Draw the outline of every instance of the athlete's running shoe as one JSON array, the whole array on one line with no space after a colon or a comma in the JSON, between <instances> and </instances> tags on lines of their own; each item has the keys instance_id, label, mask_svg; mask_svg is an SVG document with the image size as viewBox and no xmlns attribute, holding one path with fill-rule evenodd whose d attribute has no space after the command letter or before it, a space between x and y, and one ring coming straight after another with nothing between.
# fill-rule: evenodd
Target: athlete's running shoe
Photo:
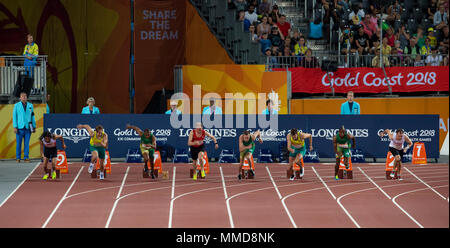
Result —
<instances>
[{"instance_id":1,"label":"athlete's running shoe","mask_svg":"<svg viewBox=\"0 0 450 248\"><path fill-rule=\"evenodd\" d=\"M393 170L390 175L391 178L394 178L395 174L395 172Z\"/></svg>"},{"instance_id":2,"label":"athlete's running shoe","mask_svg":"<svg viewBox=\"0 0 450 248\"><path fill-rule=\"evenodd\" d=\"M153 170L150 170L151 178L154 179L155 179L155 176Z\"/></svg>"},{"instance_id":3,"label":"athlete's running shoe","mask_svg":"<svg viewBox=\"0 0 450 248\"><path fill-rule=\"evenodd\" d=\"M101 170L99 178L100 180L104 180L104 172L102 171Z\"/></svg>"},{"instance_id":4,"label":"athlete's running shoe","mask_svg":"<svg viewBox=\"0 0 450 248\"><path fill-rule=\"evenodd\" d=\"M303 177L304 175L304 169L305 168L301 167L300 172L300 177Z\"/></svg>"},{"instance_id":5,"label":"athlete's running shoe","mask_svg":"<svg viewBox=\"0 0 450 248\"><path fill-rule=\"evenodd\" d=\"M241 173L239 173L238 176L238 180L241 181L242 177Z\"/></svg>"},{"instance_id":6,"label":"athlete's running shoe","mask_svg":"<svg viewBox=\"0 0 450 248\"><path fill-rule=\"evenodd\" d=\"M88 173L92 173L93 172L94 164L91 163L89 166L88 171Z\"/></svg>"},{"instance_id":7,"label":"athlete's running shoe","mask_svg":"<svg viewBox=\"0 0 450 248\"><path fill-rule=\"evenodd\" d=\"M197 170L195 170L193 176L193 180L197 180L197 172L198 174Z\"/></svg>"},{"instance_id":8,"label":"athlete's running shoe","mask_svg":"<svg viewBox=\"0 0 450 248\"><path fill-rule=\"evenodd\" d=\"M56 171L53 171L51 175L53 181L54 179L55 181L57 174L56 176Z\"/></svg>"},{"instance_id":9,"label":"athlete's running shoe","mask_svg":"<svg viewBox=\"0 0 450 248\"><path fill-rule=\"evenodd\" d=\"M337 174L335 177L335 180L340 180Z\"/></svg>"},{"instance_id":10,"label":"athlete's running shoe","mask_svg":"<svg viewBox=\"0 0 450 248\"><path fill-rule=\"evenodd\" d=\"M44 180L47 180L49 176L49 174L47 173L45 174L44 175L42 179Z\"/></svg>"},{"instance_id":11,"label":"athlete's running shoe","mask_svg":"<svg viewBox=\"0 0 450 248\"><path fill-rule=\"evenodd\" d=\"M205 178L206 174L205 176L205 171L203 170L201 170L201 177L204 178Z\"/></svg>"},{"instance_id":12,"label":"athlete's running shoe","mask_svg":"<svg viewBox=\"0 0 450 248\"><path fill-rule=\"evenodd\" d=\"M249 172L251 176L255 176L255 173L253 169L250 169Z\"/></svg>"},{"instance_id":13,"label":"athlete's running shoe","mask_svg":"<svg viewBox=\"0 0 450 248\"><path fill-rule=\"evenodd\" d=\"M292 174L289 179L289 180L293 181L295 178L295 174ZM294 173L295 173L295 172L294 171Z\"/></svg>"}]
</instances>

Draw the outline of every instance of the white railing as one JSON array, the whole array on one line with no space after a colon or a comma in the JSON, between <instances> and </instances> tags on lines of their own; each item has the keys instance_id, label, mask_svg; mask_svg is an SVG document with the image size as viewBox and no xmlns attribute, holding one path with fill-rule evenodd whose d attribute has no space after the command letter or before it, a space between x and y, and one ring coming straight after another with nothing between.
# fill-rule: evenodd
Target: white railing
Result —
<instances>
[{"instance_id":1,"label":"white railing","mask_svg":"<svg viewBox=\"0 0 450 248\"><path fill-rule=\"evenodd\" d=\"M37 56L35 64L32 66L25 66L24 64L25 58L22 56L0 56L0 97L3 99L13 100L13 93L19 74L23 74L28 73L34 79L30 94L34 100L41 100L45 101L46 89L46 83L47 75L46 77L47 67L47 55L41 55Z\"/></svg>"}]
</instances>

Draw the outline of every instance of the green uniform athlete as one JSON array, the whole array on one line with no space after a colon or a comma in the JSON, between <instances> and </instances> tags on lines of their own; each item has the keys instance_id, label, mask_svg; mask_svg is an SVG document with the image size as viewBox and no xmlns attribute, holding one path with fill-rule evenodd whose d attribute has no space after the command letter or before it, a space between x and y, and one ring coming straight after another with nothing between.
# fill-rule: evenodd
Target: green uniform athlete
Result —
<instances>
[{"instance_id":1,"label":"green uniform athlete","mask_svg":"<svg viewBox=\"0 0 450 248\"><path fill-rule=\"evenodd\" d=\"M246 158L249 162L250 168L249 172L253 177L255 173L251 167L250 159L250 155L254 153L255 148L255 144L254 142L258 136L259 138L259 142L262 143L262 139L261 134L259 130L253 133L249 133L251 132L247 130L240 135L239 140L240 162L238 178L238 180L241 180L241 172L244 161Z\"/></svg>"},{"instance_id":2,"label":"green uniform athlete","mask_svg":"<svg viewBox=\"0 0 450 248\"><path fill-rule=\"evenodd\" d=\"M351 148L355 148L355 137L349 133L348 134L346 130L343 125L339 130L339 133L333 137L333 141L334 151L336 155L335 175L335 179L339 181L338 174L340 162L342 155L344 158L344 164L347 169L348 167L348 160L350 157L350 142L351 140L353 144Z\"/></svg>"},{"instance_id":3,"label":"green uniform athlete","mask_svg":"<svg viewBox=\"0 0 450 248\"><path fill-rule=\"evenodd\" d=\"M155 136L151 133L149 129L144 129L144 131L143 131L139 128L135 126L127 124L125 129L132 129L136 131L141 138L140 139L140 147L141 153L144 159L144 172L148 174L148 162L150 162L150 174L153 180L154 178L155 180L154 172L153 174L154 166L154 154L156 147L156 140Z\"/></svg>"}]
</instances>

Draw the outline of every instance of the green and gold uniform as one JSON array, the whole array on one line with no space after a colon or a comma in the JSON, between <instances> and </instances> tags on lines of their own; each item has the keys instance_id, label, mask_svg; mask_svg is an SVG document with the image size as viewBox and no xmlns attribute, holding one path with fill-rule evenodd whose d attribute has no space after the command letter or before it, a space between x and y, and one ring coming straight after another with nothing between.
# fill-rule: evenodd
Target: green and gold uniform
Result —
<instances>
[{"instance_id":1,"label":"green and gold uniform","mask_svg":"<svg viewBox=\"0 0 450 248\"><path fill-rule=\"evenodd\" d=\"M101 143L102 142L105 135L106 135L103 130L102 133L98 138L97 136L97 132L94 132L94 135L91 137L90 142L90 148L91 154L93 151L97 151L99 159L105 159L105 147L101 146L97 146L93 144L97 143Z\"/></svg>"},{"instance_id":2,"label":"green and gold uniform","mask_svg":"<svg viewBox=\"0 0 450 248\"><path fill-rule=\"evenodd\" d=\"M146 138L144 133L141 137L140 145L140 149L142 154L147 153L149 154L149 157L153 157L155 150L152 148L148 148L145 146L143 145L149 145L153 144L153 135L151 132L150 135L147 139L147 136Z\"/></svg>"},{"instance_id":3,"label":"green and gold uniform","mask_svg":"<svg viewBox=\"0 0 450 248\"><path fill-rule=\"evenodd\" d=\"M242 141L244 146L248 146L251 145L253 146L249 149L243 150L245 151L240 152L240 156L241 162L247 152L251 153L252 155L255 149L255 145L254 140L253 141L251 134L250 137L248 141L247 142L244 140Z\"/></svg>"},{"instance_id":4,"label":"green and gold uniform","mask_svg":"<svg viewBox=\"0 0 450 248\"><path fill-rule=\"evenodd\" d=\"M301 137L301 133L299 130L297 133L297 139L293 139L293 138L292 134L290 138L291 144L291 148L294 149L294 153L290 152L289 155L290 157L294 157L295 158L298 154L302 154L300 155L305 156L306 151L304 138L303 140ZM299 144L302 147L298 148ZM296 145L297 147L293 146Z\"/></svg>"}]
</instances>

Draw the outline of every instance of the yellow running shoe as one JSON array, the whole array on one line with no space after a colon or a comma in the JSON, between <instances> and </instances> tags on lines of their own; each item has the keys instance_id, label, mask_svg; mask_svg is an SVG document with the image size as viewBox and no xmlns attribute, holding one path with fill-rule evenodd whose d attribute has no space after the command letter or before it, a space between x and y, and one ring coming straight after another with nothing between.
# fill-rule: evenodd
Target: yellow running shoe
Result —
<instances>
[{"instance_id":1,"label":"yellow running shoe","mask_svg":"<svg viewBox=\"0 0 450 248\"><path fill-rule=\"evenodd\" d=\"M43 177L42 179L45 180L47 180L49 176L49 175L47 172Z\"/></svg>"},{"instance_id":2,"label":"yellow running shoe","mask_svg":"<svg viewBox=\"0 0 450 248\"><path fill-rule=\"evenodd\" d=\"M55 180L56 178L56 171L53 171L51 177L52 175L52 180Z\"/></svg>"},{"instance_id":3,"label":"yellow running shoe","mask_svg":"<svg viewBox=\"0 0 450 248\"><path fill-rule=\"evenodd\" d=\"M205 178L205 171L203 170L201 170L201 174L202 178Z\"/></svg>"},{"instance_id":4,"label":"yellow running shoe","mask_svg":"<svg viewBox=\"0 0 450 248\"><path fill-rule=\"evenodd\" d=\"M193 178L193 180L197 180L197 171L194 171Z\"/></svg>"}]
</instances>

